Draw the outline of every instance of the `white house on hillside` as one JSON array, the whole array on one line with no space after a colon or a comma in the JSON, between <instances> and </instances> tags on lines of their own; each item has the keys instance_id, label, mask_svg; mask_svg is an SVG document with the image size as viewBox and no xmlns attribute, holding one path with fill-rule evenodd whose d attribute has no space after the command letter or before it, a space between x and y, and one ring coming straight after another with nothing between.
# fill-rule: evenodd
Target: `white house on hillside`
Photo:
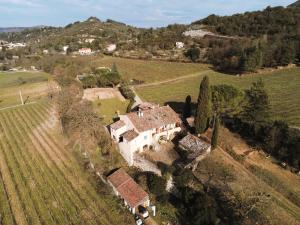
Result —
<instances>
[{"instance_id":1,"label":"white house on hillside","mask_svg":"<svg viewBox=\"0 0 300 225\"><path fill-rule=\"evenodd\" d=\"M92 54L92 50L89 48L80 48L82 49L78 49L80 50L78 51L80 55L91 55Z\"/></svg>"},{"instance_id":2,"label":"white house on hillside","mask_svg":"<svg viewBox=\"0 0 300 225\"><path fill-rule=\"evenodd\" d=\"M117 47L116 44L112 44L108 45L106 49L108 52L112 52L116 50Z\"/></svg>"},{"instance_id":3,"label":"white house on hillside","mask_svg":"<svg viewBox=\"0 0 300 225\"><path fill-rule=\"evenodd\" d=\"M160 107L149 103L146 108L142 103L139 107L139 110L136 112L132 112L125 115L120 115L120 120L110 125L110 130L111 136L119 145L120 151L122 155L128 163L129 165L133 165L133 158L135 153L144 151L146 149L153 147L155 147L160 139L171 140L175 135L177 133L181 131L181 121L177 113L168 106L164 106Z\"/></svg>"},{"instance_id":4,"label":"white house on hillside","mask_svg":"<svg viewBox=\"0 0 300 225\"><path fill-rule=\"evenodd\" d=\"M179 49L183 48L184 47L184 43L182 42L176 42L176 48Z\"/></svg>"}]
</instances>

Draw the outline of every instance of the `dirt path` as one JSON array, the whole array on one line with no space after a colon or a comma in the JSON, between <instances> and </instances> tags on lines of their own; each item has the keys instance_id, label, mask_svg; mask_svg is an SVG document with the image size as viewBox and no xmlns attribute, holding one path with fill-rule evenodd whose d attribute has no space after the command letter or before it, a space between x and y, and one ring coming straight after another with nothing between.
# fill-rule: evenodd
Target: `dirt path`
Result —
<instances>
[{"instance_id":1,"label":"dirt path","mask_svg":"<svg viewBox=\"0 0 300 225\"><path fill-rule=\"evenodd\" d=\"M189 74L184 76L182 76L175 78L165 80L156 82L143 84L137 85L132 85L136 88L139 88L155 86L159 85L164 84L170 83L182 80L189 78L196 77L204 74L210 71L211 70L206 70L202 71L198 73Z\"/></svg>"}]
</instances>

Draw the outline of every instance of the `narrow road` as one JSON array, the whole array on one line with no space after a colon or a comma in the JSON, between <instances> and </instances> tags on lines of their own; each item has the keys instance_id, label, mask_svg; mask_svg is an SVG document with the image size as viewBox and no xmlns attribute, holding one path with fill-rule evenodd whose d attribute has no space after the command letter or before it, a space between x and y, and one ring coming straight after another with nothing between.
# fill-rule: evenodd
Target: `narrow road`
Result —
<instances>
[{"instance_id":1,"label":"narrow road","mask_svg":"<svg viewBox=\"0 0 300 225\"><path fill-rule=\"evenodd\" d=\"M138 88L147 87L156 86L158 85L170 83L182 80L189 78L196 77L204 74L212 70L205 70L203 71L202 71L198 73L189 74L187 75L174 78L161 81L159 81L151 83L141 84L137 85L133 85L133 87Z\"/></svg>"}]
</instances>

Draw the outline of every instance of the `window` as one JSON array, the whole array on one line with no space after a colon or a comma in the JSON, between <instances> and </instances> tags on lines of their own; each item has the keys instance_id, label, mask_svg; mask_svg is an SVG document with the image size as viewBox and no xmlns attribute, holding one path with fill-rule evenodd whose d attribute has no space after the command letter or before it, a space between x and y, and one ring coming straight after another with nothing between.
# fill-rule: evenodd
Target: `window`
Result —
<instances>
[{"instance_id":1,"label":"window","mask_svg":"<svg viewBox=\"0 0 300 225\"><path fill-rule=\"evenodd\" d=\"M145 135L144 138L144 140L147 140L147 135Z\"/></svg>"}]
</instances>

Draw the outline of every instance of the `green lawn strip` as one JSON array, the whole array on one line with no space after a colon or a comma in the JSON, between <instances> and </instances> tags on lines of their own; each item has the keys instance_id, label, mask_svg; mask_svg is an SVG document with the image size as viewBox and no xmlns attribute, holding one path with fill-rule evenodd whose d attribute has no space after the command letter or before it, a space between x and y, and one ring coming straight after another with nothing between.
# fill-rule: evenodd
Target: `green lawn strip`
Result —
<instances>
[{"instance_id":1,"label":"green lawn strip","mask_svg":"<svg viewBox=\"0 0 300 225\"><path fill-rule=\"evenodd\" d=\"M29 130L26 130L25 126L23 121L20 121L20 114L17 114L16 110L13 110L12 112L15 119L17 120L18 124L13 124L21 137L22 136L21 140L24 147L26 147L26 154L23 155L24 159L31 165L36 167L32 169L35 180L38 185L37 190L42 192L42 197L45 202L45 207L48 207L49 211L54 218L56 224L67 224L72 221L72 224L76 224L76 221L73 221L77 214L76 210L69 206L69 200L67 197L66 193L61 193L61 191L58 187L59 185L59 181L55 180L55 175L50 172L51 168L47 167L44 161L39 156L39 154L35 154L38 152L32 152L33 143L30 143L30 139L28 135L23 135L28 133ZM58 206L54 205L55 202L61 203ZM63 206L67 205L66 209L63 207L60 208L59 206ZM69 216L72 212L74 216Z\"/></svg>"},{"instance_id":2,"label":"green lawn strip","mask_svg":"<svg viewBox=\"0 0 300 225\"><path fill-rule=\"evenodd\" d=\"M8 197L4 183L2 179L2 175L1 170L0 168L0 213L2 221L0 222L5 225L5 224L9 225L10 224L14 225L15 223L15 221L11 210L9 201Z\"/></svg>"},{"instance_id":3,"label":"green lawn strip","mask_svg":"<svg viewBox=\"0 0 300 225\"><path fill-rule=\"evenodd\" d=\"M90 200L89 201L89 205L92 202L98 204L93 207L90 205L91 209L95 207L103 210L102 213L103 214L107 217L110 222L112 218L116 219L117 218L121 218L119 214L121 212L117 210L120 208L118 207L111 207L111 202L109 198L107 198L108 204L105 200L104 196L99 196L95 190L95 188L93 187L87 182L81 195L82 196L86 195L86 199ZM82 173L77 161L76 160L70 153L64 149L60 149L61 153L56 153L63 155L66 160L67 158L69 162L71 160L70 165L72 165L72 168L67 166L68 165L64 164L66 172L67 171L69 171L71 177L74 176L79 177L77 176L82 177L87 176ZM38 118L42 116L36 111L35 110L35 114ZM35 105L32 109L40 107L39 105ZM114 214L116 216L111 216ZM76 174L73 172L76 171ZM109 209L109 213L108 215L108 211Z\"/></svg>"},{"instance_id":4,"label":"green lawn strip","mask_svg":"<svg viewBox=\"0 0 300 225\"><path fill-rule=\"evenodd\" d=\"M26 187L30 194L32 200L34 204L34 207L40 219L41 223L48 224L56 224L56 221L54 220L48 207L52 206L45 200L51 196L47 186L41 186L38 182L36 175L36 170L38 170L35 163L31 164L26 154L24 154L25 149L24 143L21 141L22 137L14 123L9 123L8 121L12 121L16 120L9 115L13 111L8 111L7 113L3 113L4 117L7 121L6 125L11 128L7 130L11 140L14 140L16 148L12 149L13 154L18 164L22 168L22 172L27 179ZM42 194L42 191L46 193L44 197Z\"/></svg>"},{"instance_id":5,"label":"green lawn strip","mask_svg":"<svg viewBox=\"0 0 300 225\"><path fill-rule=\"evenodd\" d=\"M93 105L95 112L99 114L99 116L103 117L103 121L102 121L104 125L107 125L113 122L113 118L117 115L117 111L121 114L125 114L126 112L127 107L129 103L129 101L128 100L124 101L122 101L117 98L111 98L113 99L109 99L97 100L93 102Z\"/></svg>"},{"instance_id":6,"label":"green lawn strip","mask_svg":"<svg viewBox=\"0 0 300 225\"><path fill-rule=\"evenodd\" d=\"M30 175L26 174L26 169L23 164L19 164L12 150L19 148L16 145L15 140L10 139L10 135L8 133L8 127L4 123L4 118L1 112L0 114L0 123L3 128L5 135L3 143L4 155L10 170L13 177L14 182L18 190L19 195L20 195L23 206L28 223L33 225L42 223L41 222L34 203L32 199L33 195L32 191L27 189L27 186L30 185L28 181Z\"/></svg>"},{"instance_id":7,"label":"green lawn strip","mask_svg":"<svg viewBox=\"0 0 300 225\"><path fill-rule=\"evenodd\" d=\"M40 141L39 144L40 149L42 149L44 156L43 155L45 162L46 160L51 161L52 167L51 165L51 170L52 168L54 174L51 175L57 177L61 176L61 179L59 179L61 187L60 187L64 192L69 194L71 199L72 199L73 206L77 208L77 214L75 218L72 219L75 220L73 219L79 220L84 218L81 218L81 212L89 207L89 206L83 199L73 186L73 185L68 179L69 175L65 174L64 172L59 166L51 157L45 148L45 142L43 145ZM28 121L29 116L25 114L27 110L22 112L22 114L24 118L24 120ZM88 223L90 223L94 224L95 222L89 219ZM43 137L40 136L39 137L35 137L36 141ZM27 125L29 126L33 126L32 123L31 125ZM30 128L34 129L34 126ZM48 145L47 148L51 148Z\"/></svg>"}]
</instances>

